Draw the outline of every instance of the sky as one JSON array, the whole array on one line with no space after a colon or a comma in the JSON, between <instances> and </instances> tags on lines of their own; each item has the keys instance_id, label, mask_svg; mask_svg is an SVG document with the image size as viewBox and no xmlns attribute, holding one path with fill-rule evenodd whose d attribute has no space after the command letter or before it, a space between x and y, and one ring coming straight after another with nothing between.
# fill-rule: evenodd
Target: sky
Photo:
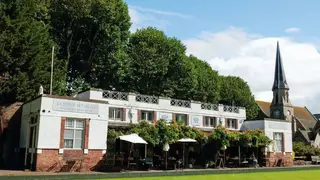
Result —
<instances>
[{"instance_id":1,"label":"sky","mask_svg":"<svg viewBox=\"0 0 320 180\"><path fill-rule=\"evenodd\" d=\"M251 0L139 0L124 0L128 4L132 25L130 31L134 32L138 29L151 26L164 31L168 36L180 39L187 48L187 55L192 54L203 60L207 61L221 75L232 75L241 77L248 83L257 100L272 101L272 86L273 82L276 50L276 43L279 41L282 58L290 91L290 98L294 106L306 106L312 113L320 113L320 77L320 33L320 26L318 22L320 1L312 0L305 1L273 0L263 1Z\"/></svg>"}]
</instances>

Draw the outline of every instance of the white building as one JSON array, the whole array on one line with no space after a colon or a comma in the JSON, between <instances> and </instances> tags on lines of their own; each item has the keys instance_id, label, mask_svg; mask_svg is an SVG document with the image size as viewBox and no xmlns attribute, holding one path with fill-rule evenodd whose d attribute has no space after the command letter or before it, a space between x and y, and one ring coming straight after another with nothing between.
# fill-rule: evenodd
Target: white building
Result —
<instances>
[{"instance_id":1,"label":"white building","mask_svg":"<svg viewBox=\"0 0 320 180\"><path fill-rule=\"evenodd\" d=\"M25 152L24 161L25 168L40 171L53 171L61 169L64 166L68 168L78 169L80 171L87 171L95 167L99 166L99 162L103 159L107 149L106 145L108 124L108 108L107 101L82 100L66 97L42 95L37 98L29 102L25 103L22 107L22 112L20 136L20 152Z\"/></svg>"},{"instance_id":2,"label":"white building","mask_svg":"<svg viewBox=\"0 0 320 180\"><path fill-rule=\"evenodd\" d=\"M211 131L220 124L231 130L239 130L246 118L246 111L244 107L227 106L219 104L211 104L193 101L182 100L160 97L123 92L99 90L95 89L92 89L78 94L76 98L93 100L108 101L109 103L109 126L123 126L128 125L131 123L137 123L141 120L147 120L151 123L156 120L163 119L169 123L174 120L177 121L182 121L187 125L197 127L202 130Z\"/></svg>"}]
</instances>

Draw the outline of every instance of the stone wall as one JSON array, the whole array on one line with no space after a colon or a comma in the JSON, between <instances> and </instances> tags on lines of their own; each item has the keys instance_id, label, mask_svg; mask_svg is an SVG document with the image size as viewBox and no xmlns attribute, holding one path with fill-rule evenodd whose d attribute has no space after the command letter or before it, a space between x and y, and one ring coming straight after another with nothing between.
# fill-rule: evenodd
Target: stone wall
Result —
<instances>
[{"instance_id":1,"label":"stone wall","mask_svg":"<svg viewBox=\"0 0 320 180\"><path fill-rule=\"evenodd\" d=\"M287 167L291 167L293 166L293 162L292 153L288 152L285 153L281 152L275 152L277 153L272 152L268 152L266 156L266 166L269 167L275 167L280 166Z\"/></svg>"},{"instance_id":2,"label":"stone wall","mask_svg":"<svg viewBox=\"0 0 320 180\"><path fill-rule=\"evenodd\" d=\"M88 154L84 154L83 150L64 150L63 154L59 154L59 149L43 149L42 152L37 154L36 171L55 172L80 172L95 171L103 169L105 157L102 150L88 150Z\"/></svg>"}]
</instances>

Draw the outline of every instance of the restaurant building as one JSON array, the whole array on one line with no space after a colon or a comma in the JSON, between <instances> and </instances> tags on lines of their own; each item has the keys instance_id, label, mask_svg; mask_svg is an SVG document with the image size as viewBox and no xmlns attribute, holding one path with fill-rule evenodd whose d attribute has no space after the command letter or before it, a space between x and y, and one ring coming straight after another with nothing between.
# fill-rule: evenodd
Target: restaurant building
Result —
<instances>
[{"instance_id":1,"label":"restaurant building","mask_svg":"<svg viewBox=\"0 0 320 180\"><path fill-rule=\"evenodd\" d=\"M39 171L71 171L88 171L99 167L103 162L107 147L106 144L108 125L108 106L107 101L81 100L76 98L55 96L45 95L41 95L35 99L25 103L22 107L22 113L20 135L20 156L24 162L24 168Z\"/></svg>"}]
</instances>

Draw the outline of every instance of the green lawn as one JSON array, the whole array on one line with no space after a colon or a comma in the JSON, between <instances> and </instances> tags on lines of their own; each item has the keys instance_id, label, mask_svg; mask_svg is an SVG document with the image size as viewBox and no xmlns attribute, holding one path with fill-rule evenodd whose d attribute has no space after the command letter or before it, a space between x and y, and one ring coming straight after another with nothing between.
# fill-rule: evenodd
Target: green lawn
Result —
<instances>
[{"instance_id":1,"label":"green lawn","mask_svg":"<svg viewBox=\"0 0 320 180\"><path fill-rule=\"evenodd\" d=\"M159 180L157 179L166 180L315 180L320 178L320 170L300 170L298 171L274 172L249 173L237 174L224 174L210 175L188 176L172 176L160 177L130 178L125 178L113 179L116 180Z\"/></svg>"}]
</instances>

